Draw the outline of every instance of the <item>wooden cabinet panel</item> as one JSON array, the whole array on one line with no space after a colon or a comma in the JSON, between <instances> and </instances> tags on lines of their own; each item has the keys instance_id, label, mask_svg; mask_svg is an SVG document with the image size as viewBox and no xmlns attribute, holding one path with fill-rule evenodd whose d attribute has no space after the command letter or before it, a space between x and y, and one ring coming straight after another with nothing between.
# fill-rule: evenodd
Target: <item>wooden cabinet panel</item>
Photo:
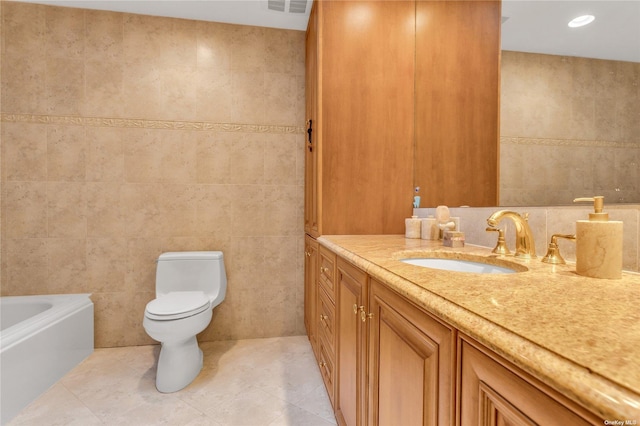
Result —
<instances>
[{"instance_id":1,"label":"wooden cabinet panel","mask_svg":"<svg viewBox=\"0 0 640 426\"><path fill-rule=\"evenodd\" d=\"M324 289L321 288L317 291L319 296L318 301L319 320L318 325L318 334L324 342L331 355L335 354L335 307L333 302L328 297Z\"/></svg>"},{"instance_id":2,"label":"wooden cabinet panel","mask_svg":"<svg viewBox=\"0 0 640 426\"><path fill-rule=\"evenodd\" d=\"M305 183L304 206L304 224L305 232L315 237L319 237L318 218L318 156L319 150L318 143L320 139L319 124L317 110L318 96L318 20L316 3L314 3L310 14L306 38L305 76L306 80L305 93L305 109L307 130L305 148Z\"/></svg>"},{"instance_id":3,"label":"wooden cabinet panel","mask_svg":"<svg viewBox=\"0 0 640 426\"><path fill-rule=\"evenodd\" d=\"M586 425L602 425L603 421L576 404L466 336L461 336L459 343L459 358L460 372L458 388L458 426L540 425L544 426L567 425L577 426Z\"/></svg>"},{"instance_id":4,"label":"wooden cabinet panel","mask_svg":"<svg viewBox=\"0 0 640 426\"><path fill-rule=\"evenodd\" d=\"M402 233L404 229L404 218L411 213L413 190L413 174L411 167L413 158L414 84L415 31L414 27L415 1L363 1L320 1L323 7L322 24L322 94L321 100L323 157L322 162L322 215L321 233L326 234L379 234Z\"/></svg>"},{"instance_id":5,"label":"wooden cabinet panel","mask_svg":"<svg viewBox=\"0 0 640 426\"><path fill-rule=\"evenodd\" d=\"M335 406L335 391L336 387L335 366L335 361L332 352L327 347L322 339L319 339L318 353L317 357L322 377L332 406Z\"/></svg>"},{"instance_id":6,"label":"wooden cabinet panel","mask_svg":"<svg viewBox=\"0 0 640 426\"><path fill-rule=\"evenodd\" d=\"M453 423L455 402L455 332L376 280L370 278L369 303L372 315L369 336L369 425L449 425Z\"/></svg>"},{"instance_id":7,"label":"wooden cabinet panel","mask_svg":"<svg viewBox=\"0 0 640 426\"><path fill-rule=\"evenodd\" d=\"M421 193L423 204L428 206L449 205L494 206L498 204L499 113L499 79L501 7L498 1L416 1L416 60L415 123L416 129L415 184L424 189Z\"/></svg>"},{"instance_id":8,"label":"wooden cabinet panel","mask_svg":"<svg viewBox=\"0 0 640 426\"><path fill-rule=\"evenodd\" d=\"M358 426L366 424L365 413L366 389L366 322L361 320L361 312L366 310L366 295L368 279L366 274L339 257L337 261L338 279L337 283L338 289L336 310L337 320L337 363L338 367L335 410L338 424L342 426Z\"/></svg>"},{"instance_id":9,"label":"wooden cabinet panel","mask_svg":"<svg viewBox=\"0 0 640 426\"><path fill-rule=\"evenodd\" d=\"M308 336L312 347L317 357L317 309L318 287L317 283L318 269L318 242L309 236L305 236L305 266L304 289L304 321Z\"/></svg>"}]
</instances>

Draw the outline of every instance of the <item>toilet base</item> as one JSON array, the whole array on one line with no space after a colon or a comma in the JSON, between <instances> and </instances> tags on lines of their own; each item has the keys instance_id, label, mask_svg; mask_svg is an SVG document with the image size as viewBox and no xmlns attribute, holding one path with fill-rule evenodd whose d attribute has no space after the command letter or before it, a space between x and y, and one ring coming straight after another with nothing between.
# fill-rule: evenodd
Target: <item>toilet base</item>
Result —
<instances>
[{"instance_id":1,"label":"toilet base","mask_svg":"<svg viewBox=\"0 0 640 426\"><path fill-rule=\"evenodd\" d=\"M156 387L159 392L166 393L170 393L178 391L186 387L197 377L203 366L203 354L197 343L196 335L192 337L178 342L163 342L158 361L156 376Z\"/></svg>"}]
</instances>

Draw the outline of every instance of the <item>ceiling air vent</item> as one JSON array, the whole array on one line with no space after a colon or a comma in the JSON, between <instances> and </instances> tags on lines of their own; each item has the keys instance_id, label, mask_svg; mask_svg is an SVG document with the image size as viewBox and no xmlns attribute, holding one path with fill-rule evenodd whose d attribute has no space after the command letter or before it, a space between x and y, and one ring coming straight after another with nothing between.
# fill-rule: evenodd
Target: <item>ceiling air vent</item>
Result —
<instances>
[{"instance_id":1,"label":"ceiling air vent","mask_svg":"<svg viewBox=\"0 0 640 426\"><path fill-rule=\"evenodd\" d=\"M268 9L276 11L284 12L285 10L285 0L268 0Z\"/></svg>"},{"instance_id":2,"label":"ceiling air vent","mask_svg":"<svg viewBox=\"0 0 640 426\"><path fill-rule=\"evenodd\" d=\"M290 0L290 4L289 11L291 13L305 13L307 4L307 0Z\"/></svg>"},{"instance_id":3,"label":"ceiling air vent","mask_svg":"<svg viewBox=\"0 0 640 426\"><path fill-rule=\"evenodd\" d=\"M284 12L286 11L290 13L300 13L304 14L307 6L308 0L267 0L267 9L280 12Z\"/></svg>"}]
</instances>

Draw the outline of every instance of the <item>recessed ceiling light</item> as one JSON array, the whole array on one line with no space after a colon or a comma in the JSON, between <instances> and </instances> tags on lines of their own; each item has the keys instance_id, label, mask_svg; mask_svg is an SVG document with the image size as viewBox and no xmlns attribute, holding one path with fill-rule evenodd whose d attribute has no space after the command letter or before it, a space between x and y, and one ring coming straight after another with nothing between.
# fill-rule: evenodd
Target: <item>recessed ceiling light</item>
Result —
<instances>
[{"instance_id":1,"label":"recessed ceiling light","mask_svg":"<svg viewBox=\"0 0 640 426\"><path fill-rule=\"evenodd\" d=\"M568 24L569 27L574 28L583 26L588 24L594 21L595 17L592 15L585 15L574 18L572 21L571 20Z\"/></svg>"}]
</instances>

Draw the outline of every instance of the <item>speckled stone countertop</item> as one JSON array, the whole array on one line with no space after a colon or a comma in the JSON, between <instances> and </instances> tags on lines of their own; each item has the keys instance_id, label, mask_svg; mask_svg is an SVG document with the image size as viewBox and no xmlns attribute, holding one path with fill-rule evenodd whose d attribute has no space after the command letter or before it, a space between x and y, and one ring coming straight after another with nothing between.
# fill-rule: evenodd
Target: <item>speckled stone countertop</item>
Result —
<instances>
[{"instance_id":1,"label":"speckled stone countertop","mask_svg":"<svg viewBox=\"0 0 640 426\"><path fill-rule=\"evenodd\" d=\"M542 263L539 258L527 261L493 255L488 248L468 245L463 248L448 248L435 241L409 239L396 235L378 236L323 236L317 241L464 333L476 339L550 386L607 420L640 420L640 274L623 272L622 280L595 279L576 275L574 264L552 265ZM479 274L444 271L406 264L398 259L427 255L477 260L478 256L498 265L511 266L521 271L513 274Z\"/></svg>"}]
</instances>

